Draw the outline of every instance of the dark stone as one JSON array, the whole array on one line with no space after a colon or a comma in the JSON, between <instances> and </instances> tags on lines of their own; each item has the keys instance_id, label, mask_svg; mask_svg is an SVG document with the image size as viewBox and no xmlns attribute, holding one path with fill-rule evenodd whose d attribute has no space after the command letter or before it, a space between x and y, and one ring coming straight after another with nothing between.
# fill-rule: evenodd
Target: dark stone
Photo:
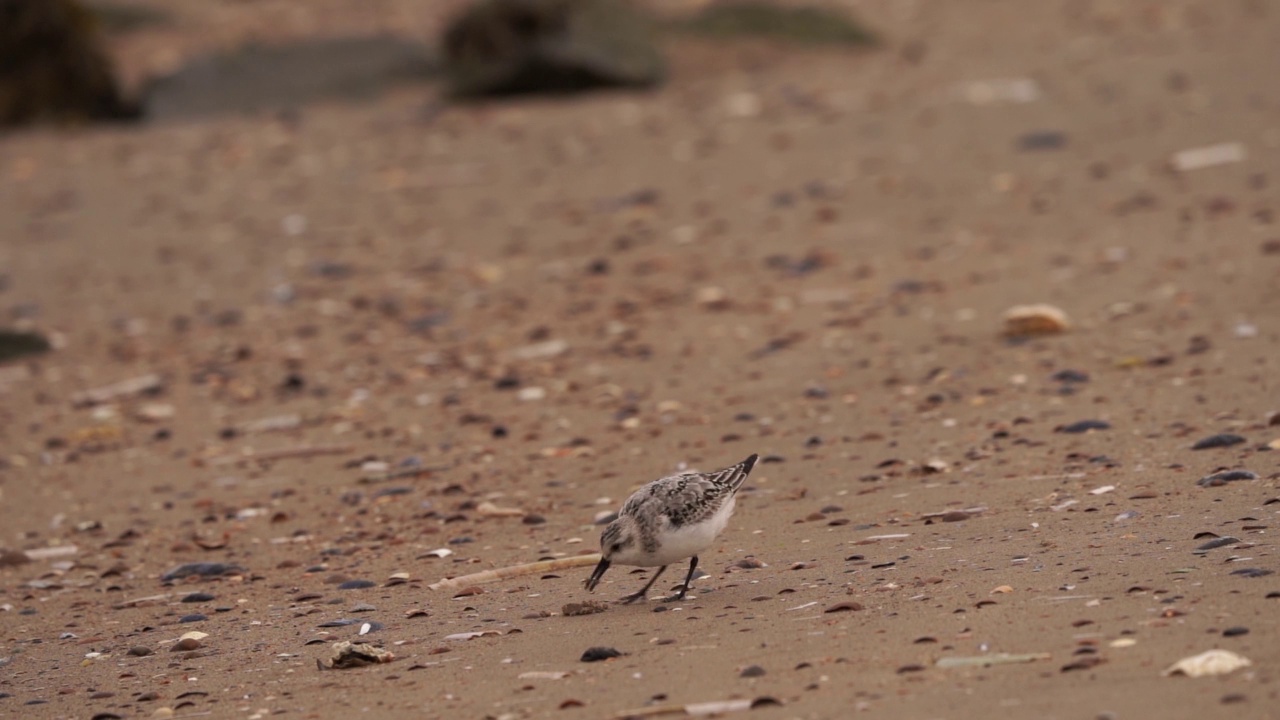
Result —
<instances>
[{"instance_id":1,"label":"dark stone","mask_svg":"<svg viewBox=\"0 0 1280 720\"><path fill-rule=\"evenodd\" d=\"M1231 470L1218 472L1204 477L1197 481L1197 485L1204 487L1218 487L1224 485L1229 482L1235 481L1254 480L1259 477L1256 473L1245 470Z\"/></svg>"},{"instance_id":2,"label":"dark stone","mask_svg":"<svg viewBox=\"0 0 1280 720\"><path fill-rule=\"evenodd\" d=\"M764 668L758 665L751 665L741 670L739 677L748 678L760 677L766 674L766 672Z\"/></svg>"},{"instance_id":3,"label":"dark stone","mask_svg":"<svg viewBox=\"0 0 1280 720\"><path fill-rule=\"evenodd\" d=\"M606 647L591 647L582 654L581 659L582 662L595 662L620 657L624 654L614 648Z\"/></svg>"},{"instance_id":4,"label":"dark stone","mask_svg":"<svg viewBox=\"0 0 1280 720\"><path fill-rule=\"evenodd\" d=\"M136 118L139 114L137 107L123 98L115 78L112 64L102 46L94 14L81 3L74 0L0 0L0 125L22 125L40 122L71 122Z\"/></svg>"},{"instance_id":5,"label":"dark stone","mask_svg":"<svg viewBox=\"0 0 1280 720\"><path fill-rule=\"evenodd\" d=\"M451 91L458 96L498 96L531 93L560 94L610 86L643 87L658 84L665 75L664 62L654 42L649 21L624 0L478 0L447 26L442 39L444 70Z\"/></svg>"},{"instance_id":6,"label":"dark stone","mask_svg":"<svg viewBox=\"0 0 1280 720\"><path fill-rule=\"evenodd\" d=\"M1095 430L1106 430L1111 428L1110 423L1098 420L1084 420L1055 428L1055 432L1071 434L1080 434Z\"/></svg>"},{"instance_id":7,"label":"dark stone","mask_svg":"<svg viewBox=\"0 0 1280 720\"><path fill-rule=\"evenodd\" d=\"M215 596L209 593L199 592L191 593L181 599L181 602L186 603L193 603L206 602L214 600Z\"/></svg>"},{"instance_id":8,"label":"dark stone","mask_svg":"<svg viewBox=\"0 0 1280 720\"><path fill-rule=\"evenodd\" d=\"M1198 441L1190 448L1193 450L1211 449L1229 447L1246 442L1246 438L1237 434L1225 433L1209 436Z\"/></svg>"},{"instance_id":9,"label":"dark stone","mask_svg":"<svg viewBox=\"0 0 1280 720\"><path fill-rule=\"evenodd\" d=\"M211 562L197 562L180 565L163 574L160 579L166 582L191 576L216 577L243 571L242 567L236 565Z\"/></svg>"},{"instance_id":10,"label":"dark stone","mask_svg":"<svg viewBox=\"0 0 1280 720\"><path fill-rule=\"evenodd\" d=\"M0 330L0 362L5 362L26 356L42 354L51 350L51 344L39 333L4 330ZM0 107L4 101L0 99Z\"/></svg>"},{"instance_id":11,"label":"dark stone","mask_svg":"<svg viewBox=\"0 0 1280 720\"><path fill-rule=\"evenodd\" d=\"M366 589L364 588L374 587L376 583L369 580L349 580L338 585L338 590Z\"/></svg>"},{"instance_id":12,"label":"dark stone","mask_svg":"<svg viewBox=\"0 0 1280 720\"><path fill-rule=\"evenodd\" d=\"M179 619L179 623L192 623L205 621L209 618L202 614L192 614L184 616Z\"/></svg>"}]
</instances>

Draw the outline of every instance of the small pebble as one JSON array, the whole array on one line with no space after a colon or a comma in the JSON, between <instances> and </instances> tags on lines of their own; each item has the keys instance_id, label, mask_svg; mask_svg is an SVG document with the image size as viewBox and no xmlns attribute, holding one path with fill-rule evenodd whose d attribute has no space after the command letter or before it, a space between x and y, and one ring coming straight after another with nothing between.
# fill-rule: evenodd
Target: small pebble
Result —
<instances>
[{"instance_id":1,"label":"small pebble","mask_svg":"<svg viewBox=\"0 0 1280 720\"><path fill-rule=\"evenodd\" d=\"M201 622L207 620L207 616L200 614L189 614L181 617L178 622L181 623L188 623Z\"/></svg>"},{"instance_id":2,"label":"small pebble","mask_svg":"<svg viewBox=\"0 0 1280 720\"><path fill-rule=\"evenodd\" d=\"M1249 628L1242 626L1233 626L1222 631L1222 635L1225 637L1236 637L1245 635L1249 633Z\"/></svg>"},{"instance_id":3,"label":"small pebble","mask_svg":"<svg viewBox=\"0 0 1280 720\"><path fill-rule=\"evenodd\" d=\"M376 586L375 582L368 580L349 580L338 585L338 589L342 590L363 589Z\"/></svg>"},{"instance_id":4,"label":"small pebble","mask_svg":"<svg viewBox=\"0 0 1280 720\"><path fill-rule=\"evenodd\" d=\"M749 665L740 672L739 677L748 678L759 677L765 675L766 673L765 669L758 665Z\"/></svg>"},{"instance_id":5,"label":"small pebble","mask_svg":"<svg viewBox=\"0 0 1280 720\"><path fill-rule=\"evenodd\" d=\"M1190 448L1193 450L1199 450L1229 447L1246 442L1246 438L1237 434L1225 433L1209 436L1198 441Z\"/></svg>"},{"instance_id":6,"label":"small pebble","mask_svg":"<svg viewBox=\"0 0 1280 720\"><path fill-rule=\"evenodd\" d=\"M153 654L154 652L151 648L143 646L133 646L127 651L127 655L131 656L144 657Z\"/></svg>"},{"instance_id":7,"label":"small pebble","mask_svg":"<svg viewBox=\"0 0 1280 720\"><path fill-rule=\"evenodd\" d=\"M182 597L181 602L186 603L191 603L206 602L214 600L215 596L211 594L202 592L195 592Z\"/></svg>"},{"instance_id":8,"label":"small pebble","mask_svg":"<svg viewBox=\"0 0 1280 720\"><path fill-rule=\"evenodd\" d=\"M245 571L242 567L236 565L212 562L197 562L180 565L163 574L160 579L165 582L192 576L211 577L216 577Z\"/></svg>"},{"instance_id":9,"label":"small pebble","mask_svg":"<svg viewBox=\"0 0 1280 720\"><path fill-rule=\"evenodd\" d=\"M1106 430L1112 427L1108 422L1097 420L1082 420L1068 425L1058 426L1054 431L1059 433L1074 434L1086 433L1090 431L1099 430Z\"/></svg>"}]
</instances>

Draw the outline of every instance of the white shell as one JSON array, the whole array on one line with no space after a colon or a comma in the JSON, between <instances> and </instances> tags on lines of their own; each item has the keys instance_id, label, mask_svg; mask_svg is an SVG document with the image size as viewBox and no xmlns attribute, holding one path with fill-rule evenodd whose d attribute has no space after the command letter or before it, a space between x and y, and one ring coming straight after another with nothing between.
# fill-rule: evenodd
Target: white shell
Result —
<instances>
[{"instance_id":1,"label":"white shell","mask_svg":"<svg viewBox=\"0 0 1280 720\"><path fill-rule=\"evenodd\" d=\"M1252 664L1249 659L1228 650L1215 649L1182 659L1164 671L1163 675L1168 676L1181 673L1189 677L1200 677L1227 674L1242 667L1246 667Z\"/></svg>"}]
</instances>

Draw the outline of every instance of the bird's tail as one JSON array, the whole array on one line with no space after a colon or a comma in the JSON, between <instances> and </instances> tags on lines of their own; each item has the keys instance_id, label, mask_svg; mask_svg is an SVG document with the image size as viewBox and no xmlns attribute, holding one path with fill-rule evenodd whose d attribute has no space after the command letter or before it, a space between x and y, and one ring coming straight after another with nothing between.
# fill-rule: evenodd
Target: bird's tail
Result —
<instances>
[{"instance_id":1,"label":"bird's tail","mask_svg":"<svg viewBox=\"0 0 1280 720\"><path fill-rule=\"evenodd\" d=\"M750 473L759 456L754 453L741 462L710 474L711 481L718 485L726 485L735 491L741 486Z\"/></svg>"}]
</instances>

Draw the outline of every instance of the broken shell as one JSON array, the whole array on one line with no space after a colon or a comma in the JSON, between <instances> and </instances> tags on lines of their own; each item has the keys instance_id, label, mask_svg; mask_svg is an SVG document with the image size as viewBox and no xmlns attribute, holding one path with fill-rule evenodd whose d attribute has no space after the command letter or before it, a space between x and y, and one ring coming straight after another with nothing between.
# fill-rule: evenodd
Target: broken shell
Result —
<instances>
[{"instance_id":1,"label":"broken shell","mask_svg":"<svg viewBox=\"0 0 1280 720\"><path fill-rule=\"evenodd\" d=\"M1189 677L1200 677L1226 674L1243 667L1253 665L1249 659L1230 651L1215 649L1182 659L1165 670L1162 675L1169 676L1176 674L1183 674Z\"/></svg>"},{"instance_id":2,"label":"broken shell","mask_svg":"<svg viewBox=\"0 0 1280 720\"><path fill-rule=\"evenodd\" d=\"M1005 335L1011 337L1022 337L1062 333L1071 326L1066 313L1059 308L1046 304L1014 306L1005 312L1003 318Z\"/></svg>"}]
</instances>

